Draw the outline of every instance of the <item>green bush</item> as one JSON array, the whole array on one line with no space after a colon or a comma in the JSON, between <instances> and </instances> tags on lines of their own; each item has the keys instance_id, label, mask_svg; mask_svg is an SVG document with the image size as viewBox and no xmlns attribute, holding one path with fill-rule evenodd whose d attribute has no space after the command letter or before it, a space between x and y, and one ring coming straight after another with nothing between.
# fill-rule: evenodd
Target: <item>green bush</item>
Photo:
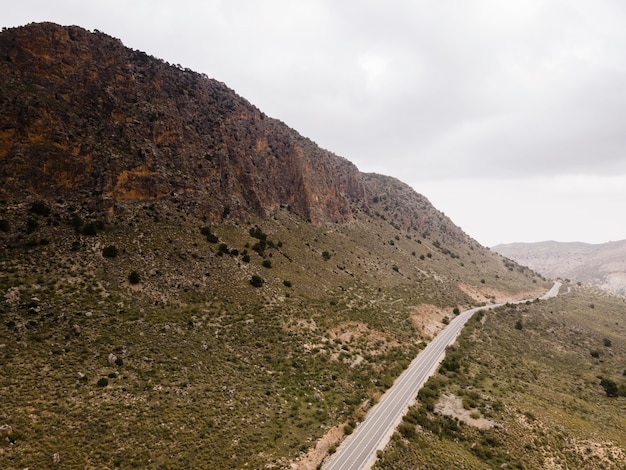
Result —
<instances>
[{"instance_id":1,"label":"green bush","mask_svg":"<svg viewBox=\"0 0 626 470\"><path fill-rule=\"evenodd\" d=\"M139 283L141 280L139 273L137 271L133 270L128 276L128 280L130 283L131 284L135 285Z\"/></svg>"},{"instance_id":2,"label":"green bush","mask_svg":"<svg viewBox=\"0 0 626 470\"><path fill-rule=\"evenodd\" d=\"M331 254L327 251L323 251L322 254L323 259L325 260L329 260L331 258Z\"/></svg>"},{"instance_id":3,"label":"green bush","mask_svg":"<svg viewBox=\"0 0 626 470\"><path fill-rule=\"evenodd\" d=\"M600 385L604 388L605 392L608 397L614 397L618 396L618 386L613 380L601 377Z\"/></svg>"},{"instance_id":4,"label":"green bush","mask_svg":"<svg viewBox=\"0 0 626 470\"><path fill-rule=\"evenodd\" d=\"M266 268L271 268L272 266L272 264L270 260L266 259L262 261L262 266Z\"/></svg>"},{"instance_id":5,"label":"green bush","mask_svg":"<svg viewBox=\"0 0 626 470\"><path fill-rule=\"evenodd\" d=\"M257 275L253 275L249 281L252 286L257 287L261 287L264 283L265 282L263 278L261 276Z\"/></svg>"},{"instance_id":6,"label":"green bush","mask_svg":"<svg viewBox=\"0 0 626 470\"><path fill-rule=\"evenodd\" d=\"M103 249L102 253L104 257L109 258L114 258L116 257L118 253L118 249L113 245L108 245Z\"/></svg>"},{"instance_id":7,"label":"green bush","mask_svg":"<svg viewBox=\"0 0 626 470\"><path fill-rule=\"evenodd\" d=\"M211 243L216 243L220 240L219 239L216 235L212 233L210 227L205 226L200 228L200 233L205 236L207 241Z\"/></svg>"},{"instance_id":8,"label":"green bush","mask_svg":"<svg viewBox=\"0 0 626 470\"><path fill-rule=\"evenodd\" d=\"M31 212L35 214L43 216L47 216L49 215L51 211L43 201L34 201L30 208L30 212Z\"/></svg>"},{"instance_id":9,"label":"green bush","mask_svg":"<svg viewBox=\"0 0 626 470\"><path fill-rule=\"evenodd\" d=\"M100 387L104 387L108 386L109 381L108 378L104 377L103 377L98 380L97 385Z\"/></svg>"}]
</instances>

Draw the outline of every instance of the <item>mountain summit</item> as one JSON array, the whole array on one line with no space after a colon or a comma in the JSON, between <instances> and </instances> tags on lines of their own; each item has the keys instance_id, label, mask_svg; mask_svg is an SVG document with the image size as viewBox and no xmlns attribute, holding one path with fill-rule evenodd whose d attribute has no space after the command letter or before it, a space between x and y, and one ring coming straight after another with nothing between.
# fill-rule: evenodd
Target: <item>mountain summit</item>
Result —
<instances>
[{"instance_id":1,"label":"mountain summit","mask_svg":"<svg viewBox=\"0 0 626 470\"><path fill-rule=\"evenodd\" d=\"M24 197L88 199L94 210L108 211L111 217L129 201L167 200L183 206L187 211L219 222L226 213L234 220L243 220L249 214L267 217L281 206L314 223L353 221L355 212L369 209L371 199L389 196L402 201L402 216L395 221L405 228L418 228L422 231L442 230L442 236L462 240L467 237L424 198L396 181L386 180L362 174L350 162L322 149L281 122L268 117L222 83L123 46L120 41L100 32L92 33L76 26L64 27L47 22L8 30L0 34L0 160L1 198L12 202Z\"/></svg>"}]
</instances>

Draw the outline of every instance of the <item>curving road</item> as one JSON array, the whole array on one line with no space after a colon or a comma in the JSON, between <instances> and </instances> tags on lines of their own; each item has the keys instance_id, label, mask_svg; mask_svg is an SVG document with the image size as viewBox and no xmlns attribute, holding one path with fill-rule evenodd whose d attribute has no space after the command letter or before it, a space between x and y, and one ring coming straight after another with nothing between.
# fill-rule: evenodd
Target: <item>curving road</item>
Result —
<instances>
[{"instance_id":1,"label":"curving road","mask_svg":"<svg viewBox=\"0 0 626 470\"><path fill-rule=\"evenodd\" d=\"M353 433L344 440L337 450L322 468L326 470L354 470L368 468L372 466L376 458L376 451L384 448L389 440L395 428L401 421L403 416L414 401L419 390L427 380L434 373L445 356L446 347L454 343L462 328L472 315L480 310L489 310L505 304L502 303L483 307L474 308L463 312L452 320L449 325L434 338L417 356L395 382L381 398L377 405L372 408L363 422L358 425ZM558 294L561 283L556 281L553 287L540 299L547 299ZM525 303L525 300L513 303Z\"/></svg>"}]
</instances>

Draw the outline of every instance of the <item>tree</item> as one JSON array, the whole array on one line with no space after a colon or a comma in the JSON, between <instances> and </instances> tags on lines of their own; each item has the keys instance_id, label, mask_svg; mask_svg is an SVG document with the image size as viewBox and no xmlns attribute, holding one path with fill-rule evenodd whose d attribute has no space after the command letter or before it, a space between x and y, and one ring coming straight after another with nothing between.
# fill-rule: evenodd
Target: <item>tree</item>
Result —
<instances>
[{"instance_id":1,"label":"tree","mask_svg":"<svg viewBox=\"0 0 626 470\"><path fill-rule=\"evenodd\" d=\"M257 275L253 275L249 281L252 286L257 287L257 288L262 286L264 284L264 280L261 276Z\"/></svg>"},{"instance_id":2,"label":"tree","mask_svg":"<svg viewBox=\"0 0 626 470\"><path fill-rule=\"evenodd\" d=\"M139 273L137 271L133 270L128 276L128 280L130 283L131 284L135 285L139 283L141 280Z\"/></svg>"},{"instance_id":3,"label":"tree","mask_svg":"<svg viewBox=\"0 0 626 470\"><path fill-rule=\"evenodd\" d=\"M116 257L118 253L118 249L113 245L109 245L104 248L102 253L104 257L110 258L114 258Z\"/></svg>"},{"instance_id":4,"label":"tree","mask_svg":"<svg viewBox=\"0 0 626 470\"><path fill-rule=\"evenodd\" d=\"M604 388L605 392L608 397L616 397L618 394L618 386L613 380L601 377L600 376L601 382L600 380L600 385Z\"/></svg>"}]
</instances>

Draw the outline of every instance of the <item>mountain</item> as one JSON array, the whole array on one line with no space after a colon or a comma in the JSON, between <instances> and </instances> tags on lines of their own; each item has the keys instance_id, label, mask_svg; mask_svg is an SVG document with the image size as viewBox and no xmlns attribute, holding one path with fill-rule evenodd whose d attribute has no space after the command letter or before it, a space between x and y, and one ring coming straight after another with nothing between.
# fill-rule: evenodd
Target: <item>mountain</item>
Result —
<instances>
[{"instance_id":1,"label":"mountain","mask_svg":"<svg viewBox=\"0 0 626 470\"><path fill-rule=\"evenodd\" d=\"M552 284L537 274L481 246L406 184L387 176L361 173L352 163L321 148L286 125L267 116L222 83L123 46L119 39L78 27L39 23L0 32L0 358L1 364L0 467L134 468L256 468L296 466L319 440L329 450L349 423L353 425L459 308L541 295Z\"/></svg>"},{"instance_id":2,"label":"mountain","mask_svg":"<svg viewBox=\"0 0 626 470\"><path fill-rule=\"evenodd\" d=\"M567 278L586 285L593 286L620 295L626 295L626 240L599 244L591 244L576 242L567 243L552 241L533 243L521 243L503 244L493 247L493 250L550 278Z\"/></svg>"}]
</instances>

